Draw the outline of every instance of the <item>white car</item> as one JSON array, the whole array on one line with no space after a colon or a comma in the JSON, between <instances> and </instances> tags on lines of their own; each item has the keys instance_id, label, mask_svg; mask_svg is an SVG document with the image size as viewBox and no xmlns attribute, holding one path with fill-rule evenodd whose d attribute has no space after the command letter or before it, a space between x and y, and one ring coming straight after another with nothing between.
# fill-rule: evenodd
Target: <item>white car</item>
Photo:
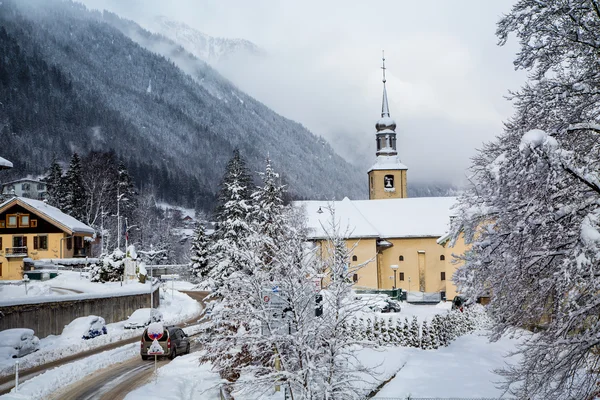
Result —
<instances>
[{"instance_id":1,"label":"white car","mask_svg":"<svg viewBox=\"0 0 600 400\"><path fill-rule=\"evenodd\" d=\"M128 319L125 323L124 326L125 329L132 329L143 328L147 327L150 323L163 321L163 317L161 312L157 309L143 308L135 311Z\"/></svg>"},{"instance_id":2,"label":"white car","mask_svg":"<svg viewBox=\"0 0 600 400\"><path fill-rule=\"evenodd\" d=\"M34 331L32 329L24 328L14 328L16 329L11 329L0 331L0 358L18 358L33 352L39 350L39 339L34 335Z\"/></svg>"},{"instance_id":3,"label":"white car","mask_svg":"<svg viewBox=\"0 0 600 400\"><path fill-rule=\"evenodd\" d=\"M77 318L64 327L61 337L65 338L80 339L78 338L86 339L90 339L107 333L106 325L104 318L97 316L91 315L89 316Z\"/></svg>"}]
</instances>

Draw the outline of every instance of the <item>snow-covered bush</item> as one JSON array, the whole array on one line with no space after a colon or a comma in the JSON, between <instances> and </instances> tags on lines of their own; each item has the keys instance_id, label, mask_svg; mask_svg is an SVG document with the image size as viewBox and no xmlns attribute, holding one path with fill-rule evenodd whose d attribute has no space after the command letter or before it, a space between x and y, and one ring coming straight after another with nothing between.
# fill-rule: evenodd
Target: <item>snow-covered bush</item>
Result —
<instances>
[{"instance_id":1,"label":"snow-covered bush","mask_svg":"<svg viewBox=\"0 0 600 400\"><path fill-rule=\"evenodd\" d=\"M125 259L125 253L118 249L116 249L111 254L103 255L100 258L98 264L92 264L90 272L90 282L111 282L120 281L122 278L124 273Z\"/></svg>"}]
</instances>

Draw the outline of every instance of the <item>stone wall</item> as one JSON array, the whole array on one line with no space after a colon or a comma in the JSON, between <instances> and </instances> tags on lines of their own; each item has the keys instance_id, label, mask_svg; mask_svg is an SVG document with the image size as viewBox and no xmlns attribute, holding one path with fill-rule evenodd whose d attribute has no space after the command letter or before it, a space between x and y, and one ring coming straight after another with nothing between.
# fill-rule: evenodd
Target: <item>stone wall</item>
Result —
<instances>
[{"instance_id":1,"label":"stone wall","mask_svg":"<svg viewBox=\"0 0 600 400\"><path fill-rule=\"evenodd\" d=\"M60 335L64 327L76 318L89 315L95 315L103 317L107 324L125 320L137 309L149 307L150 303L149 293L144 294L133 294L118 296L90 298L89 295L82 299L73 299L58 301L0 306L0 331L13 328L29 328L34 330L36 335L41 338L51 335ZM153 298L154 308L158 307L160 301L158 288L156 288Z\"/></svg>"}]
</instances>

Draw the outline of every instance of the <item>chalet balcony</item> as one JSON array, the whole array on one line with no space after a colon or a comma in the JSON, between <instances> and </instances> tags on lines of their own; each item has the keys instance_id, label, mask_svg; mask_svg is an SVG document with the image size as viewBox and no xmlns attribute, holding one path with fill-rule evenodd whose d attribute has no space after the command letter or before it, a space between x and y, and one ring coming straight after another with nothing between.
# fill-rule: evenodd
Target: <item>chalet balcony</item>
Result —
<instances>
[{"instance_id":1,"label":"chalet balcony","mask_svg":"<svg viewBox=\"0 0 600 400\"><path fill-rule=\"evenodd\" d=\"M28 254L27 247L14 247L10 248L5 248L5 256L6 258L17 257L27 257Z\"/></svg>"}]
</instances>

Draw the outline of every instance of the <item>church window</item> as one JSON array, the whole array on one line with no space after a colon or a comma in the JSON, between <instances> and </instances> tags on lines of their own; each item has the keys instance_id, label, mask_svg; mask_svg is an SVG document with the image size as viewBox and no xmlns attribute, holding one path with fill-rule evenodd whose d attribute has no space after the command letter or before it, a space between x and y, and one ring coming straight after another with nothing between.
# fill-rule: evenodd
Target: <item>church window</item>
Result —
<instances>
[{"instance_id":1,"label":"church window","mask_svg":"<svg viewBox=\"0 0 600 400\"><path fill-rule=\"evenodd\" d=\"M370 186L372 190L373 188L373 176L370 176Z\"/></svg>"},{"instance_id":2,"label":"church window","mask_svg":"<svg viewBox=\"0 0 600 400\"><path fill-rule=\"evenodd\" d=\"M399 261L404 261L404 259L403 255L400 255L399 257Z\"/></svg>"},{"instance_id":3,"label":"church window","mask_svg":"<svg viewBox=\"0 0 600 400\"><path fill-rule=\"evenodd\" d=\"M399 275L399 279L400 281L404 281L404 272L400 272Z\"/></svg>"},{"instance_id":4,"label":"church window","mask_svg":"<svg viewBox=\"0 0 600 400\"><path fill-rule=\"evenodd\" d=\"M446 274L445 272L441 272L441 280L444 281L446 280Z\"/></svg>"},{"instance_id":5,"label":"church window","mask_svg":"<svg viewBox=\"0 0 600 400\"><path fill-rule=\"evenodd\" d=\"M443 261L445 260L445 256L444 255L440 255L440 260Z\"/></svg>"},{"instance_id":6,"label":"church window","mask_svg":"<svg viewBox=\"0 0 600 400\"><path fill-rule=\"evenodd\" d=\"M353 281L354 283L358 282L359 276L358 278L358 274L353 274Z\"/></svg>"},{"instance_id":7,"label":"church window","mask_svg":"<svg viewBox=\"0 0 600 400\"><path fill-rule=\"evenodd\" d=\"M394 176L392 175L385 175L384 178L384 188L389 190L394 189Z\"/></svg>"},{"instance_id":8,"label":"church window","mask_svg":"<svg viewBox=\"0 0 600 400\"><path fill-rule=\"evenodd\" d=\"M357 256L355 255L352 256L352 261L357 261Z\"/></svg>"},{"instance_id":9,"label":"church window","mask_svg":"<svg viewBox=\"0 0 600 400\"><path fill-rule=\"evenodd\" d=\"M381 145L380 138L378 137L376 137L377 150L378 152L381 148Z\"/></svg>"}]
</instances>

